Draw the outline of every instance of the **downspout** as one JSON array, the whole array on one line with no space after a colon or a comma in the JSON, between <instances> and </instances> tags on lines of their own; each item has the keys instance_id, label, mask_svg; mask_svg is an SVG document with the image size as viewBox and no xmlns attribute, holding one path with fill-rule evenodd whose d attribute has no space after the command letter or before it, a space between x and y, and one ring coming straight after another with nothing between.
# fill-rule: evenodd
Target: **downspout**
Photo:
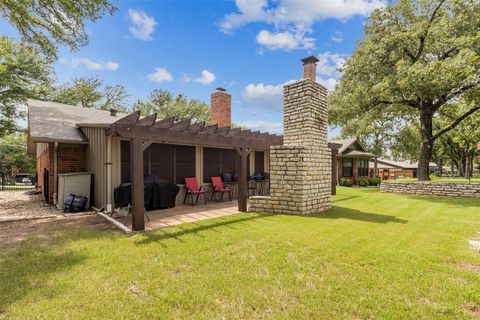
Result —
<instances>
[{"instance_id":1,"label":"downspout","mask_svg":"<svg viewBox=\"0 0 480 320\"><path fill-rule=\"evenodd\" d=\"M54 189L53 198L53 204L56 205L57 205L57 201L58 191L57 189L58 185L57 178L58 180L58 142L55 142L54 145L54 172L53 191Z\"/></svg>"},{"instance_id":2,"label":"downspout","mask_svg":"<svg viewBox=\"0 0 480 320\"><path fill-rule=\"evenodd\" d=\"M106 164L106 176L107 182L106 186L107 186L106 190L107 194L106 201L107 199L107 205L106 212L111 213L113 209L112 204L112 136L110 135L108 136L107 137L107 143Z\"/></svg>"}]
</instances>

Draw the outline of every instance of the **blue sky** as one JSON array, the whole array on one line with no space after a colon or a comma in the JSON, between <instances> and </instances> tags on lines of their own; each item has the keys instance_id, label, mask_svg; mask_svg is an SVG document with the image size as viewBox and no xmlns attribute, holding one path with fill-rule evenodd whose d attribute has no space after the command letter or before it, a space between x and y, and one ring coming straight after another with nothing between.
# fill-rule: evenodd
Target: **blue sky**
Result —
<instances>
[{"instance_id":1,"label":"blue sky","mask_svg":"<svg viewBox=\"0 0 480 320\"><path fill-rule=\"evenodd\" d=\"M301 75L300 59L312 54L321 58L318 67L318 81L331 89L340 75L336 69L353 50L357 41L363 37L363 23L367 15L375 8L385 5L385 0L239 0L234 1L119 1L117 12L94 23L88 23L86 29L90 37L89 45L74 53L63 47L59 52L59 61L55 63L56 78L61 83L77 76L96 76L108 84L123 84L128 90L132 101L145 98L154 89L161 88L177 93L184 93L189 97L209 102L211 92L220 85L232 94L232 110L233 122L262 131L282 132L282 85L288 81L300 79ZM5 21L0 21L1 34L17 37L15 32Z\"/></svg>"}]
</instances>

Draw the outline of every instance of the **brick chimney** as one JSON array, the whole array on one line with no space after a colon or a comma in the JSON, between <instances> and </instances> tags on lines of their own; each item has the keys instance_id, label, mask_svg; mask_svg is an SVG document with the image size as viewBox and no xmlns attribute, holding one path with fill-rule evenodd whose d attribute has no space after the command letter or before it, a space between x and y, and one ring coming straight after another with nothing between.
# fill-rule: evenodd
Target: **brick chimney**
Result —
<instances>
[{"instance_id":1,"label":"brick chimney","mask_svg":"<svg viewBox=\"0 0 480 320\"><path fill-rule=\"evenodd\" d=\"M210 119L211 124L218 124L219 127L231 126L231 95L227 93L224 88L219 87L215 89L217 90L211 94L211 121Z\"/></svg>"},{"instance_id":2,"label":"brick chimney","mask_svg":"<svg viewBox=\"0 0 480 320\"><path fill-rule=\"evenodd\" d=\"M303 64L303 79L310 79L314 81L316 81L316 63L320 60L313 55L308 57L301 60Z\"/></svg>"}]
</instances>

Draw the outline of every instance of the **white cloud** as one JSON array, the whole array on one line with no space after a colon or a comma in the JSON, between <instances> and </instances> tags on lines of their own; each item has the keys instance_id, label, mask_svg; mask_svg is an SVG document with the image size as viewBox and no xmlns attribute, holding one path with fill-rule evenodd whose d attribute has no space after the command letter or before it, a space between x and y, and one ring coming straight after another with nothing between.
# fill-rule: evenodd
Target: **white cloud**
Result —
<instances>
[{"instance_id":1,"label":"white cloud","mask_svg":"<svg viewBox=\"0 0 480 320\"><path fill-rule=\"evenodd\" d=\"M346 20L353 16L359 15L366 16L376 9L387 5L387 0L279 0L270 2L267 0L236 0L237 12L225 15L219 23L220 30L225 33L231 33L236 29L251 22L261 22L273 25L276 30L275 33L284 33L285 30L292 34L301 34L303 39L305 33L311 33L313 25L318 21L331 18L342 20ZM288 46L280 48L292 50ZM313 43L314 39L308 40Z\"/></svg>"},{"instance_id":2,"label":"white cloud","mask_svg":"<svg viewBox=\"0 0 480 320\"><path fill-rule=\"evenodd\" d=\"M343 41L343 33L339 31L337 31L331 36L331 40L335 42L339 43Z\"/></svg>"},{"instance_id":3,"label":"white cloud","mask_svg":"<svg viewBox=\"0 0 480 320\"><path fill-rule=\"evenodd\" d=\"M341 76L341 71L339 70L343 67L348 56L347 54L337 53L332 53L327 51L323 53L318 56L319 61L317 64L317 81L329 90L333 90L338 81Z\"/></svg>"},{"instance_id":4,"label":"white cloud","mask_svg":"<svg viewBox=\"0 0 480 320\"><path fill-rule=\"evenodd\" d=\"M192 77L186 74L182 74L180 78L180 82L183 84L188 83L192 81Z\"/></svg>"},{"instance_id":5,"label":"white cloud","mask_svg":"<svg viewBox=\"0 0 480 320\"><path fill-rule=\"evenodd\" d=\"M259 83L257 84L248 84L244 89L242 93L243 100L247 103L255 107L259 107L268 109L278 111L282 110L283 104L283 86L290 83L297 81L295 80L291 80L281 84L275 85Z\"/></svg>"},{"instance_id":6,"label":"white cloud","mask_svg":"<svg viewBox=\"0 0 480 320\"><path fill-rule=\"evenodd\" d=\"M334 90L336 85L338 81L338 79L334 78L323 78L319 77L321 78L317 78L317 82L324 86L327 89L331 91Z\"/></svg>"},{"instance_id":7,"label":"white cloud","mask_svg":"<svg viewBox=\"0 0 480 320\"><path fill-rule=\"evenodd\" d=\"M277 111L282 109L283 88L283 84L277 85L272 85L260 83L258 84L248 84L244 89L242 93L242 97L247 103L257 107L267 108L268 109L277 110Z\"/></svg>"},{"instance_id":8,"label":"white cloud","mask_svg":"<svg viewBox=\"0 0 480 320\"><path fill-rule=\"evenodd\" d=\"M153 39L152 35L155 29L157 23L153 17L147 15L144 11L140 11L129 9L128 11L131 23L129 30L135 37L141 40L147 41Z\"/></svg>"},{"instance_id":9,"label":"white cloud","mask_svg":"<svg viewBox=\"0 0 480 320\"><path fill-rule=\"evenodd\" d=\"M314 47L315 38L305 37L304 33L300 32L294 34L288 31L282 32L277 32L273 33L266 30L261 30L258 34L256 38L257 43L268 48L269 49L274 50L281 49L289 51L295 49L310 49Z\"/></svg>"},{"instance_id":10,"label":"white cloud","mask_svg":"<svg viewBox=\"0 0 480 320\"><path fill-rule=\"evenodd\" d=\"M279 122L268 121L258 120L253 120L249 121L245 121L237 123L242 127L245 127L249 129L272 133L281 134L283 133L283 123Z\"/></svg>"},{"instance_id":11,"label":"white cloud","mask_svg":"<svg viewBox=\"0 0 480 320\"><path fill-rule=\"evenodd\" d=\"M86 67L89 70L101 70L114 71L118 69L119 67L119 63L114 62L110 61L94 60L92 60L88 58L72 58L71 60L61 59L60 62L66 64L68 64L75 68L76 68L82 65Z\"/></svg>"},{"instance_id":12,"label":"white cloud","mask_svg":"<svg viewBox=\"0 0 480 320\"><path fill-rule=\"evenodd\" d=\"M268 5L268 0L235 0L239 12L225 15L223 19L219 23L220 30L225 33L230 33L232 30L242 26L250 22L259 21L270 21L271 17L270 13L266 12L266 8Z\"/></svg>"},{"instance_id":13,"label":"white cloud","mask_svg":"<svg viewBox=\"0 0 480 320\"><path fill-rule=\"evenodd\" d=\"M203 70L200 77L195 78L193 81L198 83L205 84L203 85L211 84L215 79L216 78L214 74L207 70Z\"/></svg>"},{"instance_id":14,"label":"white cloud","mask_svg":"<svg viewBox=\"0 0 480 320\"><path fill-rule=\"evenodd\" d=\"M169 81L173 80L173 78L170 72L165 68L159 67L161 68L155 68L155 71L147 76L148 79L153 82L157 82L159 83L165 81Z\"/></svg>"},{"instance_id":15,"label":"white cloud","mask_svg":"<svg viewBox=\"0 0 480 320\"><path fill-rule=\"evenodd\" d=\"M317 64L317 73L321 75L329 76L334 77L340 77L341 73L338 69L342 68L348 56L347 54L336 53L332 53L327 51L323 53L318 56L319 61Z\"/></svg>"}]
</instances>

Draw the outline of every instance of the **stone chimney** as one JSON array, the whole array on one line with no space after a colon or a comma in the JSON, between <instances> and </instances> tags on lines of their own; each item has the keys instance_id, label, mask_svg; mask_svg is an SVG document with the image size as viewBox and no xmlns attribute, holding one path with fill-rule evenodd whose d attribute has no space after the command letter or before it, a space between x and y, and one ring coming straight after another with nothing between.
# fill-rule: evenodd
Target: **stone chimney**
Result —
<instances>
[{"instance_id":1,"label":"stone chimney","mask_svg":"<svg viewBox=\"0 0 480 320\"><path fill-rule=\"evenodd\" d=\"M250 197L249 202L249 211L303 215L321 212L329 208L331 204L332 154L327 142L327 126L328 122L327 103L327 90L315 81L316 63L318 59L312 56L301 60L303 64L304 79L284 86L284 129L283 146L271 146L270 151L270 197Z\"/></svg>"},{"instance_id":2,"label":"stone chimney","mask_svg":"<svg viewBox=\"0 0 480 320\"><path fill-rule=\"evenodd\" d=\"M218 124L219 127L231 126L231 95L226 92L226 89L219 87L211 95L211 121L210 119L211 124Z\"/></svg>"},{"instance_id":3,"label":"stone chimney","mask_svg":"<svg viewBox=\"0 0 480 320\"><path fill-rule=\"evenodd\" d=\"M303 64L303 79L309 79L315 81L316 81L316 63L320 60L313 55L308 57L301 60Z\"/></svg>"}]
</instances>

